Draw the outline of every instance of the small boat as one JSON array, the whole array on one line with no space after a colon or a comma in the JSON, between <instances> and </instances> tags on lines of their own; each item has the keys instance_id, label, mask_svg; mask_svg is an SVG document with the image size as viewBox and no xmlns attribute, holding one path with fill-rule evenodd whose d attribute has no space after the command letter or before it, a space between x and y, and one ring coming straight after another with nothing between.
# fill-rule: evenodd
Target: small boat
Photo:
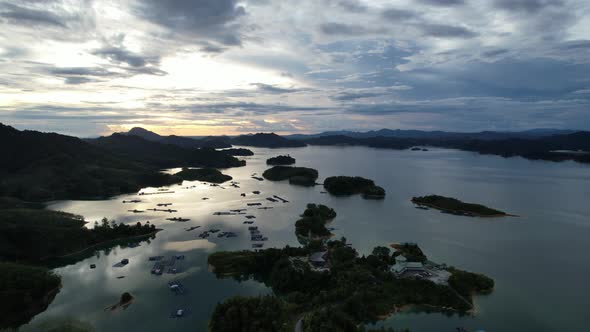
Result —
<instances>
[{"instance_id":1,"label":"small boat","mask_svg":"<svg viewBox=\"0 0 590 332\"><path fill-rule=\"evenodd\" d=\"M246 220L248 221L244 221L243 224L253 224L254 222L255 221Z\"/></svg>"},{"instance_id":2,"label":"small boat","mask_svg":"<svg viewBox=\"0 0 590 332\"><path fill-rule=\"evenodd\" d=\"M254 219L257 217L253 215L248 215L246 216L245 217L245 218L250 219Z\"/></svg>"},{"instance_id":3,"label":"small boat","mask_svg":"<svg viewBox=\"0 0 590 332\"><path fill-rule=\"evenodd\" d=\"M254 191L251 193L258 195L262 192L259 191Z\"/></svg>"},{"instance_id":4,"label":"small boat","mask_svg":"<svg viewBox=\"0 0 590 332\"><path fill-rule=\"evenodd\" d=\"M128 212L137 213L142 213L145 211L134 209L132 210L128 210Z\"/></svg>"},{"instance_id":5,"label":"small boat","mask_svg":"<svg viewBox=\"0 0 590 332\"><path fill-rule=\"evenodd\" d=\"M125 276L117 276L117 279L121 279L125 278Z\"/></svg>"},{"instance_id":6,"label":"small boat","mask_svg":"<svg viewBox=\"0 0 590 332\"><path fill-rule=\"evenodd\" d=\"M166 207L170 205L172 205L172 203L160 203L156 205L159 207Z\"/></svg>"},{"instance_id":7,"label":"small boat","mask_svg":"<svg viewBox=\"0 0 590 332\"><path fill-rule=\"evenodd\" d=\"M247 203L248 206L260 206L263 204L261 203Z\"/></svg>"},{"instance_id":8,"label":"small boat","mask_svg":"<svg viewBox=\"0 0 590 332\"><path fill-rule=\"evenodd\" d=\"M126 258L124 259L122 259L120 263L123 265L127 265L129 262L130 261Z\"/></svg>"},{"instance_id":9,"label":"small boat","mask_svg":"<svg viewBox=\"0 0 590 332\"><path fill-rule=\"evenodd\" d=\"M90 264L90 268L93 269L97 268L96 267L96 265L94 264Z\"/></svg>"},{"instance_id":10,"label":"small boat","mask_svg":"<svg viewBox=\"0 0 590 332\"><path fill-rule=\"evenodd\" d=\"M271 197L269 197L267 198L265 199L271 202L278 202L278 200Z\"/></svg>"},{"instance_id":11,"label":"small boat","mask_svg":"<svg viewBox=\"0 0 590 332\"><path fill-rule=\"evenodd\" d=\"M209 200L209 198L207 197L203 197L202 200Z\"/></svg>"},{"instance_id":12,"label":"small boat","mask_svg":"<svg viewBox=\"0 0 590 332\"><path fill-rule=\"evenodd\" d=\"M220 229L212 229L208 231L211 233L216 233L220 231Z\"/></svg>"},{"instance_id":13,"label":"small boat","mask_svg":"<svg viewBox=\"0 0 590 332\"><path fill-rule=\"evenodd\" d=\"M245 193L241 193L241 197L245 197L247 195Z\"/></svg>"},{"instance_id":14,"label":"small boat","mask_svg":"<svg viewBox=\"0 0 590 332\"><path fill-rule=\"evenodd\" d=\"M266 210L269 209L273 209L273 207L259 207L258 209Z\"/></svg>"}]
</instances>

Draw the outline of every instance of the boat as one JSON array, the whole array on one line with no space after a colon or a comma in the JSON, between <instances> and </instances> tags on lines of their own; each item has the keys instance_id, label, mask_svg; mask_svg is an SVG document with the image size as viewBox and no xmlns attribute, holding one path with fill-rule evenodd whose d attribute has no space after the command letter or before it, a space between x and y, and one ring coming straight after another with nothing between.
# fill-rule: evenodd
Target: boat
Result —
<instances>
[{"instance_id":1,"label":"boat","mask_svg":"<svg viewBox=\"0 0 590 332\"><path fill-rule=\"evenodd\" d=\"M251 193L258 195L262 192L259 191L254 191Z\"/></svg>"},{"instance_id":2,"label":"boat","mask_svg":"<svg viewBox=\"0 0 590 332\"><path fill-rule=\"evenodd\" d=\"M260 206L263 204L261 203L247 203L248 206Z\"/></svg>"},{"instance_id":3,"label":"boat","mask_svg":"<svg viewBox=\"0 0 590 332\"><path fill-rule=\"evenodd\" d=\"M246 215L245 218L250 219L254 219L257 217L253 215Z\"/></svg>"},{"instance_id":4,"label":"boat","mask_svg":"<svg viewBox=\"0 0 590 332\"><path fill-rule=\"evenodd\" d=\"M120 263L123 265L127 265L129 262L130 261L126 258L124 259L122 259Z\"/></svg>"},{"instance_id":5,"label":"boat","mask_svg":"<svg viewBox=\"0 0 590 332\"><path fill-rule=\"evenodd\" d=\"M245 197L247 195L245 193L241 193L241 197Z\"/></svg>"},{"instance_id":6,"label":"boat","mask_svg":"<svg viewBox=\"0 0 590 332\"><path fill-rule=\"evenodd\" d=\"M271 202L278 202L278 200L271 197L269 197L267 198L265 199Z\"/></svg>"},{"instance_id":7,"label":"boat","mask_svg":"<svg viewBox=\"0 0 590 332\"><path fill-rule=\"evenodd\" d=\"M97 268L96 267L96 265L94 264L90 264L90 268L93 269Z\"/></svg>"}]
</instances>

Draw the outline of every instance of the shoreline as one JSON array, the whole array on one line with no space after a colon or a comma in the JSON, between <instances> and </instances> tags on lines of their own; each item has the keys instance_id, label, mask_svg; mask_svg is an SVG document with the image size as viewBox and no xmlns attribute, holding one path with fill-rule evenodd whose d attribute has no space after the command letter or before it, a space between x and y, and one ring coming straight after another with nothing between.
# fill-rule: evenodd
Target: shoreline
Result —
<instances>
[{"instance_id":1,"label":"shoreline","mask_svg":"<svg viewBox=\"0 0 590 332\"><path fill-rule=\"evenodd\" d=\"M157 234L157 233L163 229L156 229L156 231L145 234L128 237L122 237L100 242L92 245L80 250L75 252L53 257L46 257L42 258L37 262L46 262L55 259L61 259L66 258L80 254L97 247L108 244L114 242L126 240L136 239L140 239L145 237L149 237Z\"/></svg>"}]
</instances>

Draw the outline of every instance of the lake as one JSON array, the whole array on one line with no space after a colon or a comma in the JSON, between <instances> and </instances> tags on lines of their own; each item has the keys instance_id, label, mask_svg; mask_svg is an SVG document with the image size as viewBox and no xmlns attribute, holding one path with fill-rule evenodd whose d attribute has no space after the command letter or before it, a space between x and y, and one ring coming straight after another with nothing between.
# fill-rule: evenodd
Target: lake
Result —
<instances>
[{"instance_id":1,"label":"lake","mask_svg":"<svg viewBox=\"0 0 590 332\"><path fill-rule=\"evenodd\" d=\"M496 287L492 295L475 297L477 313L474 317L415 311L399 314L377 324L420 331L454 331L458 326L489 331L579 331L587 329L586 319L590 311L590 266L587 254L590 250L590 166L569 162L558 163L482 155L454 150L432 149L426 152L386 150L358 147L315 147L280 149L251 148L256 155L247 158L247 166L222 171L240 183L241 188L233 188L227 183L221 188L194 181L167 188L175 193L152 195L124 195L101 201L54 201L49 208L83 215L92 227L93 222L104 217L126 223L150 221L163 230L152 240L133 248L115 247L73 264L54 269L63 278L63 287L47 310L37 316L21 330L29 331L47 328L59 322L69 321L94 327L98 331L205 331L209 317L217 303L235 295L251 296L271 292L265 286L253 281L239 283L229 279L219 280L208 270L207 257L213 251L251 249L244 216L215 216L213 212L246 207L246 203L259 202L274 209L262 210L250 207L247 212L256 216L255 223L269 240L264 247L298 246L293 225L308 203L323 203L335 209L339 215L331 224L337 237L343 236L362 254L368 254L374 246L396 242L417 242L430 260L494 277ZM261 174L266 168L265 159L280 154L289 154L297 159L297 166L315 167L320 173L319 183L326 177L336 175L356 175L370 178L387 190L386 200L365 200L358 196L343 198L322 194L323 187L308 188L292 186L285 182L258 181L250 177L252 173ZM452 196L468 202L479 203L521 216L495 219L471 218L415 209L410 197L427 194ZM182 273L156 276L149 273L153 263L148 261L149 256L185 254ZM121 294L128 291L135 296L135 302L127 310L108 312L104 308L118 301ZM237 238L198 239L199 232L213 228L239 233ZM157 203L172 203L178 213L155 212L131 213L126 210L154 208ZM172 280L180 280L188 292L184 295L172 295L166 283ZM187 309L189 314L181 319L170 319L171 313L180 308ZM264 198L278 194L290 203L271 203ZM184 223L164 220L173 216L192 219ZM130 259L125 267L112 267L124 258ZM126 204L121 201L138 198L143 202ZM184 231L190 226L202 226L194 231ZM144 190L156 193L155 187ZM256 190L262 191L260 195L251 194Z\"/></svg>"}]
</instances>

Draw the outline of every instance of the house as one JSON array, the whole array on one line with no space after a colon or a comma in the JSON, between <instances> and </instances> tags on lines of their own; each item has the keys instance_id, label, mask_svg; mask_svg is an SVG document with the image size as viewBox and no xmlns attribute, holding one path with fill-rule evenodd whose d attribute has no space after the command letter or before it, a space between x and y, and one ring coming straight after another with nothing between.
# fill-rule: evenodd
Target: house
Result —
<instances>
[{"instance_id":1,"label":"house","mask_svg":"<svg viewBox=\"0 0 590 332\"><path fill-rule=\"evenodd\" d=\"M397 275L401 275L408 272L424 272L425 270L424 265L420 262L408 262L404 260L405 261L397 261L397 256L396 258L396 264L392 266L391 271Z\"/></svg>"},{"instance_id":2,"label":"house","mask_svg":"<svg viewBox=\"0 0 590 332\"><path fill-rule=\"evenodd\" d=\"M324 251L320 252L316 252L309 256L309 262L315 267L322 268L320 267L325 267L325 266L327 262L327 255L328 251Z\"/></svg>"}]
</instances>

